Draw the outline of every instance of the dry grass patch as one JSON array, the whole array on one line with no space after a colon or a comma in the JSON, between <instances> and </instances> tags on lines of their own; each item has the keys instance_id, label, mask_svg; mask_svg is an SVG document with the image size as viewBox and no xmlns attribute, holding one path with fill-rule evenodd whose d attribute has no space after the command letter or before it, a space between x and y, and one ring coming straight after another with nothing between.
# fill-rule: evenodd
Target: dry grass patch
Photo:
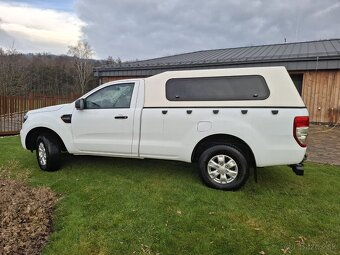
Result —
<instances>
[{"instance_id":1,"label":"dry grass patch","mask_svg":"<svg viewBox=\"0 0 340 255\"><path fill-rule=\"evenodd\" d=\"M6 168L2 167L0 171L0 254L39 254L41 251L52 229L52 218L51 214L57 201L56 195L48 188L42 187L36 188L30 187L25 184L28 174L25 170L23 175L13 177L11 169L19 166L14 162Z\"/></svg>"}]
</instances>

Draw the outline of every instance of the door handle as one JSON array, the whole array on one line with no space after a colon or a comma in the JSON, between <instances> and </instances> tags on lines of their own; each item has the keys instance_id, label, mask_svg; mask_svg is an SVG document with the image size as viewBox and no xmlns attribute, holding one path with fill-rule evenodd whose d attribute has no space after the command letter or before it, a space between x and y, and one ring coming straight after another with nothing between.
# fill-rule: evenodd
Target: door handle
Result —
<instances>
[{"instance_id":1,"label":"door handle","mask_svg":"<svg viewBox=\"0 0 340 255\"><path fill-rule=\"evenodd\" d=\"M127 116L119 115L114 117L116 119L126 119L129 117Z\"/></svg>"}]
</instances>

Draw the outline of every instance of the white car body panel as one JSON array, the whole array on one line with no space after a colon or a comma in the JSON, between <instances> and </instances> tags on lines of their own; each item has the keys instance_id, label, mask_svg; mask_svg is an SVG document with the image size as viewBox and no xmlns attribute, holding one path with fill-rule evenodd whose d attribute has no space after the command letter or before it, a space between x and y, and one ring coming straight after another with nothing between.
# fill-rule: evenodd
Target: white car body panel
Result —
<instances>
[{"instance_id":1,"label":"white car body panel","mask_svg":"<svg viewBox=\"0 0 340 255\"><path fill-rule=\"evenodd\" d=\"M20 132L21 142L23 147L26 148L26 142L25 144L27 134L32 130L36 128L41 128L41 127L50 129L57 133L63 141L68 151L71 153L76 151L73 144L73 140L71 126L66 124L62 121L60 117L65 114L71 114L74 108L74 104L66 104L62 105L54 106L54 108L47 107L31 111L28 112L29 117L24 123Z\"/></svg>"},{"instance_id":2,"label":"white car body panel","mask_svg":"<svg viewBox=\"0 0 340 255\"><path fill-rule=\"evenodd\" d=\"M137 96L139 89L139 81L134 81L135 85L133 94L132 96L130 108L126 109L113 108L111 109L93 109L81 110L73 109L72 122L73 142L79 153L97 153L112 154L122 156L137 156L137 151L132 152L133 137L134 131L134 123L140 122L139 116L134 113L139 110L136 108ZM128 119L114 119L118 116L126 116Z\"/></svg>"},{"instance_id":3,"label":"white car body panel","mask_svg":"<svg viewBox=\"0 0 340 255\"><path fill-rule=\"evenodd\" d=\"M256 161L257 166L261 167L264 166L288 164L293 164L301 162L305 154L305 148L302 148L298 145L293 136L293 122L295 116L304 116L308 115L307 109L296 109L293 111L289 109L265 108L261 109L251 108L222 108L204 109L190 108L193 112L189 115L184 108L168 109L167 114L162 114L162 109L144 109L141 135L140 156L148 158L170 159L191 162L192 153L197 143L206 137L217 134L226 134L238 137L246 143L253 151ZM197 128L200 122L211 123L211 128L201 133ZM240 111L246 109L249 111L244 116ZM272 114L271 110L279 110L277 115ZM219 110L219 114L213 114L213 109ZM185 120L178 124L178 119ZM261 121L257 120L261 115Z\"/></svg>"}]
</instances>

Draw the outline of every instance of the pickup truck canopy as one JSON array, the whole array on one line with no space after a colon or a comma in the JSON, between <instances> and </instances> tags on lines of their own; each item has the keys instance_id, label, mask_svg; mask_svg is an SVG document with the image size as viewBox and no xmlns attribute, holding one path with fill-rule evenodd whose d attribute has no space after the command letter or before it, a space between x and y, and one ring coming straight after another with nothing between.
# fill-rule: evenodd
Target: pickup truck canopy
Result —
<instances>
[{"instance_id":1,"label":"pickup truck canopy","mask_svg":"<svg viewBox=\"0 0 340 255\"><path fill-rule=\"evenodd\" d=\"M283 107L304 108L305 106L288 73L285 67L260 67L256 68L239 68L183 71L168 71L145 79L145 100L144 107ZM224 91L220 90L223 86L223 80L220 78L226 78L225 82L226 86ZM254 79L245 79L237 81L236 77L241 78L254 77ZM253 89L260 92L249 91ZM177 90L179 95L174 94ZM213 98L214 92L217 97ZM182 95L180 91L183 87ZM243 90L245 95L241 94ZM262 78L263 84L260 83ZM207 95L205 99L203 95Z\"/></svg>"}]
</instances>

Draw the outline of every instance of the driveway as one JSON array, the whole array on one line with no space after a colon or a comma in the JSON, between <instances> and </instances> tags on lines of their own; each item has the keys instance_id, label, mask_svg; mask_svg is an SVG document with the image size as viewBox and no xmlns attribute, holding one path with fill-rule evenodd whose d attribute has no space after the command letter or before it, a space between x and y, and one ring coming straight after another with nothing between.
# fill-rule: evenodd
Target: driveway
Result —
<instances>
[{"instance_id":1,"label":"driveway","mask_svg":"<svg viewBox=\"0 0 340 255\"><path fill-rule=\"evenodd\" d=\"M309 131L307 143L308 147L307 151L308 155L308 161L321 163L325 163L335 165L340 165L340 126L332 127L323 126L319 125L311 125Z\"/></svg>"}]
</instances>

